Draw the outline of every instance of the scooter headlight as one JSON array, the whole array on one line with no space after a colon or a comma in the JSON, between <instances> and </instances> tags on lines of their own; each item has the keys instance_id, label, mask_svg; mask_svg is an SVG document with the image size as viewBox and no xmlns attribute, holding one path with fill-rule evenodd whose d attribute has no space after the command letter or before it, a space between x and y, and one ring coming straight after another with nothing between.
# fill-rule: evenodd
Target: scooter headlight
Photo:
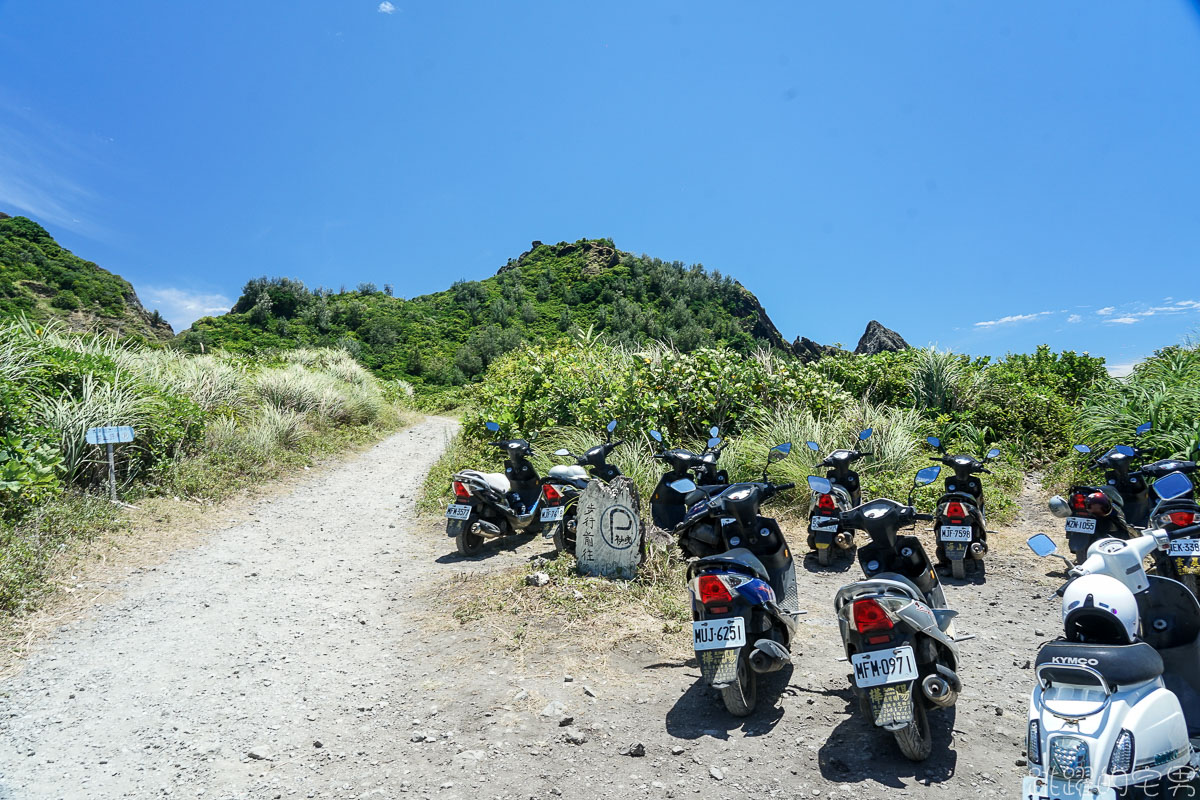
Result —
<instances>
[{"instance_id":1,"label":"scooter headlight","mask_svg":"<svg viewBox=\"0 0 1200 800\"><path fill-rule=\"evenodd\" d=\"M1051 739L1049 745L1049 770L1052 775L1070 780L1081 780L1089 777L1089 752L1087 742L1076 737L1066 736L1058 736Z\"/></svg>"},{"instance_id":2,"label":"scooter headlight","mask_svg":"<svg viewBox=\"0 0 1200 800\"><path fill-rule=\"evenodd\" d=\"M1030 720L1028 725L1027 742L1027 755L1029 762L1040 766L1042 763L1040 733L1040 725L1038 720Z\"/></svg>"},{"instance_id":3,"label":"scooter headlight","mask_svg":"<svg viewBox=\"0 0 1200 800\"><path fill-rule=\"evenodd\" d=\"M1119 734L1114 745L1107 771L1110 775L1127 774L1133 772L1134 758L1134 737L1129 730L1123 729Z\"/></svg>"}]
</instances>

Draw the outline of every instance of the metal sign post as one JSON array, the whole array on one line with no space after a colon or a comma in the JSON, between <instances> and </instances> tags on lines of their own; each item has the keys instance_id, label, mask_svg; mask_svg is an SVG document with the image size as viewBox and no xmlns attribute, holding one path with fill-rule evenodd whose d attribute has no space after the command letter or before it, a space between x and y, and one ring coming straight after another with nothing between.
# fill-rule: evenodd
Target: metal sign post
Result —
<instances>
[{"instance_id":1,"label":"metal sign post","mask_svg":"<svg viewBox=\"0 0 1200 800\"><path fill-rule=\"evenodd\" d=\"M126 443L134 441L134 429L130 426L112 426L87 429L86 440L88 444L99 445L106 445L108 464L108 474L111 502L119 503L117 496L114 454L114 443Z\"/></svg>"}]
</instances>

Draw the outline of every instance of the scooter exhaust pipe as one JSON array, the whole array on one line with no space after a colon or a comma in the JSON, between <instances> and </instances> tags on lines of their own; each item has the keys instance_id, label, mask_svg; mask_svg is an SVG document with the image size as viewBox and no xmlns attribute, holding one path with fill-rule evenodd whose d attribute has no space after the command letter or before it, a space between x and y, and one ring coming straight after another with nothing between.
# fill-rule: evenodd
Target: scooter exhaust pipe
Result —
<instances>
[{"instance_id":1,"label":"scooter exhaust pipe","mask_svg":"<svg viewBox=\"0 0 1200 800\"><path fill-rule=\"evenodd\" d=\"M479 520L474 524L472 532L486 538L496 538L501 536L501 531L497 526L487 521Z\"/></svg>"},{"instance_id":2,"label":"scooter exhaust pipe","mask_svg":"<svg viewBox=\"0 0 1200 800\"><path fill-rule=\"evenodd\" d=\"M921 689L928 700L938 706L944 708L952 706L957 698L957 692L953 689L948 681L940 675L928 675L921 683Z\"/></svg>"},{"instance_id":3,"label":"scooter exhaust pipe","mask_svg":"<svg viewBox=\"0 0 1200 800\"><path fill-rule=\"evenodd\" d=\"M983 560L986 551L984 545L980 542L976 542L970 545L970 554L973 559L978 560Z\"/></svg>"},{"instance_id":4,"label":"scooter exhaust pipe","mask_svg":"<svg viewBox=\"0 0 1200 800\"><path fill-rule=\"evenodd\" d=\"M834 541L835 545L841 549L846 550L850 548L852 543L851 535L844 532L836 534Z\"/></svg>"},{"instance_id":5,"label":"scooter exhaust pipe","mask_svg":"<svg viewBox=\"0 0 1200 800\"><path fill-rule=\"evenodd\" d=\"M782 645L772 640L764 639L757 642L748 659L751 669L755 672L761 674L771 673L780 670L785 665L790 663L790 653Z\"/></svg>"}]
</instances>

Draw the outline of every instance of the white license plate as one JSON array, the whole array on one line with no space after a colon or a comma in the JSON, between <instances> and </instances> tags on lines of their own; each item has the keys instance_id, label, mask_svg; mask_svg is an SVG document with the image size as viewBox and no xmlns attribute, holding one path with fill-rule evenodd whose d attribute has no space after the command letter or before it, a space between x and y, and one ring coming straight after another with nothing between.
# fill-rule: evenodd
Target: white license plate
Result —
<instances>
[{"instance_id":1,"label":"white license plate","mask_svg":"<svg viewBox=\"0 0 1200 800\"><path fill-rule=\"evenodd\" d=\"M743 617L733 617L724 619L693 621L694 647L695 651L737 648L745 645L746 641L744 622Z\"/></svg>"},{"instance_id":2,"label":"white license plate","mask_svg":"<svg viewBox=\"0 0 1200 800\"><path fill-rule=\"evenodd\" d=\"M464 520L469 519L472 510L472 506L464 504L459 504L450 504L447 509L445 514L446 518Z\"/></svg>"},{"instance_id":3,"label":"white license plate","mask_svg":"<svg viewBox=\"0 0 1200 800\"><path fill-rule=\"evenodd\" d=\"M851 655L851 662L854 668L854 676L856 685L861 688L912 681L916 679L918 675L913 649L909 646L903 646L898 648L877 650Z\"/></svg>"},{"instance_id":4,"label":"white license plate","mask_svg":"<svg viewBox=\"0 0 1200 800\"><path fill-rule=\"evenodd\" d=\"M838 522L837 518L821 516L813 516L810 521L810 531L815 532L823 532L834 533L838 532Z\"/></svg>"},{"instance_id":5,"label":"white license plate","mask_svg":"<svg viewBox=\"0 0 1200 800\"><path fill-rule=\"evenodd\" d=\"M565 510L565 506L559 506L557 507L546 507L541 510L540 521L544 522L557 521L562 520Z\"/></svg>"},{"instance_id":6,"label":"white license plate","mask_svg":"<svg viewBox=\"0 0 1200 800\"><path fill-rule=\"evenodd\" d=\"M1200 539L1196 539L1180 538L1171 540L1169 546L1168 555L1174 557L1189 557L1200 556Z\"/></svg>"},{"instance_id":7,"label":"white license plate","mask_svg":"<svg viewBox=\"0 0 1200 800\"><path fill-rule=\"evenodd\" d=\"M972 538L972 526L951 526L943 525L939 530L939 540L945 542L970 542Z\"/></svg>"},{"instance_id":8,"label":"white license plate","mask_svg":"<svg viewBox=\"0 0 1200 800\"><path fill-rule=\"evenodd\" d=\"M1117 795L1112 787L1094 787L1086 785L1082 782L1073 782L1055 778L1038 778L1028 776L1023 779L1021 796L1022 800L1116 800Z\"/></svg>"},{"instance_id":9,"label":"white license plate","mask_svg":"<svg viewBox=\"0 0 1200 800\"><path fill-rule=\"evenodd\" d=\"M1071 517L1066 519L1065 528L1066 533L1094 533L1096 529L1096 520L1091 518Z\"/></svg>"}]
</instances>

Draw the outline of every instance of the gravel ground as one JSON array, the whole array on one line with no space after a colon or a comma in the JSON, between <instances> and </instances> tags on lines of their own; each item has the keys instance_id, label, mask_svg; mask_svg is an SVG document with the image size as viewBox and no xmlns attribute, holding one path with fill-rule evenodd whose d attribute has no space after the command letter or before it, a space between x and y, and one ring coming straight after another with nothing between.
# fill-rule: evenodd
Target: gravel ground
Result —
<instances>
[{"instance_id":1,"label":"gravel ground","mask_svg":"<svg viewBox=\"0 0 1200 800\"><path fill-rule=\"evenodd\" d=\"M413 508L423 474L441 450L456 423L431 417L348 462L310 478L288 495L259 503L253 521L209 532L200 544L128 579L119 599L60 629L17 676L0 685L0 798L303 797L535 798L561 796L882 798L917 792L946 797L1017 797L1033 653L1058 627L1057 603L1047 597L1062 578L1023 549L1032 532L1060 530L1061 524L1043 512L1044 496L1032 481L1021 499L1027 515L995 537L986 575L947 585L950 603L961 611L959 630L977 637L963 644L965 690L954 713L931 714L936 736L934 756L920 765L902 759L890 737L861 721L854 709L831 603L836 588L860 575L846 559L823 571L811 559L798 566L803 617L795 669L774 676L752 718L737 721L700 684L694 660L665 658L653 644L633 641L598 662L570 639L554 640L534 650L512 648L510 634L483 621L462 627L447 618L447 602L463 573L509 567L546 552L542 542L525 539L466 561L458 559L440 521L415 520Z\"/></svg>"}]
</instances>

